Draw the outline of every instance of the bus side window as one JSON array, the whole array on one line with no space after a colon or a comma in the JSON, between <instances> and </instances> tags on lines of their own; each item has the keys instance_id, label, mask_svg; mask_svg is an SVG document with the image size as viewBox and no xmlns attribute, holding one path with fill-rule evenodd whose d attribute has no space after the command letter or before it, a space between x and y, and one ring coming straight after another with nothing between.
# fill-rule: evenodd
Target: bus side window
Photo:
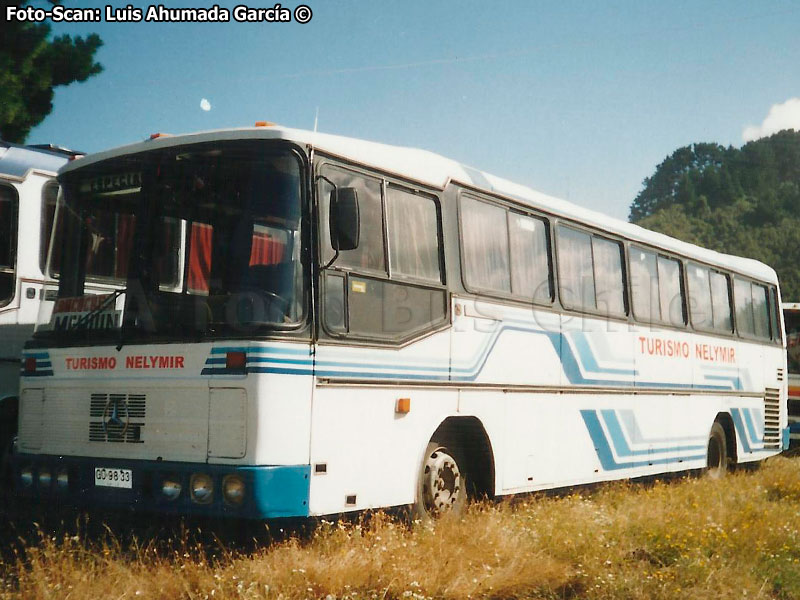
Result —
<instances>
[{"instance_id":1,"label":"bus side window","mask_svg":"<svg viewBox=\"0 0 800 600\"><path fill-rule=\"evenodd\" d=\"M558 267L561 299L565 307L576 309L588 309L593 311L597 309L594 276L592 261L592 250L591 235L559 224L557 232L558 246Z\"/></svg>"},{"instance_id":2,"label":"bus side window","mask_svg":"<svg viewBox=\"0 0 800 600\"><path fill-rule=\"evenodd\" d=\"M720 272L712 271L710 275L711 292L713 316L713 328L718 331L730 333L733 329L733 324L731 310L731 301L729 276Z\"/></svg>"},{"instance_id":3,"label":"bus side window","mask_svg":"<svg viewBox=\"0 0 800 600\"><path fill-rule=\"evenodd\" d=\"M387 186L387 225L389 248L390 267L392 275L397 274L434 283L441 283L438 212L435 200L428 196L419 195L391 186Z\"/></svg>"},{"instance_id":4,"label":"bus side window","mask_svg":"<svg viewBox=\"0 0 800 600\"><path fill-rule=\"evenodd\" d=\"M550 262L547 226L544 220L508 211L508 217L511 263L511 275L512 293L528 301L533 301L539 303L551 303L553 294L550 272Z\"/></svg>"},{"instance_id":5,"label":"bus side window","mask_svg":"<svg viewBox=\"0 0 800 600\"><path fill-rule=\"evenodd\" d=\"M596 294L596 307L604 314L619 316L625 315L624 285L622 266L622 245L617 242L593 236L592 241L592 252Z\"/></svg>"},{"instance_id":6,"label":"bus side window","mask_svg":"<svg viewBox=\"0 0 800 600\"><path fill-rule=\"evenodd\" d=\"M599 311L604 315L617 316L624 316L626 312L624 294L624 279L622 267L623 250L620 243L571 228L560 224L558 230L560 286L562 301L566 307L580 310Z\"/></svg>"},{"instance_id":7,"label":"bus side window","mask_svg":"<svg viewBox=\"0 0 800 600\"><path fill-rule=\"evenodd\" d=\"M503 208L468 197L463 197L460 204L461 212L461 228L463 244L465 282L468 289L510 294L512 290L509 262L509 243L506 212Z\"/></svg>"},{"instance_id":8,"label":"bus side window","mask_svg":"<svg viewBox=\"0 0 800 600\"><path fill-rule=\"evenodd\" d=\"M695 264L690 264L688 269L689 273L689 290L691 321L694 327L698 329L712 329L713 320L709 278L710 274L708 269Z\"/></svg>"},{"instance_id":9,"label":"bus side window","mask_svg":"<svg viewBox=\"0 0 800 600\"><path fill-rule=\"evenodd\" d=\"M3 186L0 189L0 307L9 304L14 297L16 285L16 254L18 207L18 198L15 189Z\"/></svg>"},{"instance_id":10,"label":"bus side window","mask_svg":"<svg viewBox=\"0 0 800 600\"><path fill-rule=\"evenodd\" d=\"M384 254L383 213L381 182L377 179L339 168L327 167L323 169L324 176L335 183L337 187L350 187L356 189L359 202L360 238L358 247L352 250L342 251L334 264L335 267L350 267L357 270L365 270L386 273L386 263ZM320 193L321 239L323 246L323 265L332 258L334 251L330 244L330 229L329 225L330 195L333 190L332 186L325 180L320 180Z\"/></svg>"},{"instance_id":11,"label":"bus side window","mask_svg":"<svg viewBox=\"0 0 800 600\"><path fill-rule=\"evenodd\" d=\"M746 336L751 336L755 335L755 330L753 310L752 286L750 282L737 277L734 281L734 290L736 321L737 327L740 334Z\"/></svg>"},{"instance_id":12,"label":"bus side window","mask_svg":"<svg viewBox=\"0 0 800 600\"><path fill-rule=\"evenodd\" d=\"M58 274L60 259L60 245L57 240L53 248L53 255L51 259L50 273L46 273L48 254L50 247L57 200L59 188L58 184L54 182L50 182L44 186L43 191L40 249L40 265L42 272L49 276L54 276ZM59 241L61 237L63 228L63 219L56 235Z\"/></svg>"},{"instance_id":13,"label":"bus side window","mask_svg":"<svg viewBox=\"0 0 800 600\"><path fill-rule=\"evenodd\" d=\"M770 327L769 304L768 300L769 294L768 289L764 286L756 284L752 284L751 288L752 296L752 303L755 327L754 332L756 336L762 339L769 340L771 336Z\"/></svg>"}]
</instances>

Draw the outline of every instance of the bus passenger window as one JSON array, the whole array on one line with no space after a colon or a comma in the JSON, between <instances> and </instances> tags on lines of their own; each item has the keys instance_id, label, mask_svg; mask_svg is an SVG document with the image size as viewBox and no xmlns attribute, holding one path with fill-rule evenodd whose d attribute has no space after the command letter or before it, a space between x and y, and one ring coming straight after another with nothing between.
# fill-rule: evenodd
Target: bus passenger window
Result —
<instances>
[{"instance_id":1,"label":"bus passenger window","mask_svg":"<svg viewBox=\"0 0 800 600\"><path fill-rule=\"evenodd\" d=\"M719 331L732 332L733 328L732 323L729 280L727 275L717 272L712 271L710 277L713 315L713 328Z\"/></svg>"},{"instance_id":2,"label":"bus passenger window","mask_svg":"<svg viewBox=\"0 0 800 600\"><path fill-rule=\"evenodd\" d=\"M700 329L711 329L713 322L709 277L709 269L692 264L689 268L689 292L691 319L694 327Z\"/></svg>"},{"instance_id":3,"label":"bus passenger window","mask_svg":"<svg viewBox=\"0 0 800 600\"><path fill-rule=\"evenodd\" d=\"M641 322L648 323L662 321L661 306L659 299L659 281L657 263L657 256L653 253L645 251L631 246L630 257L630 263L632 298L633 311L636 318Z\"/></svg>"},{"instance_id":4,"label":"bus passenger window","mask_svg":"<svg viewBox=\"0 0 800 600\"><path fill-rule=\"evenodd\" d=\"M661 319L674 326L684 326L686 321L684 297L681 272L682 270L680 261L665 257L659 256L657 261L659 281L660 307Z\"/></svg>"},{"instance_id":5,"label":"bus passenger window","mask_svg":"<svg viewBox=\"0 0 800 600\"><path fill-rule=\"evenodd\" d=\"M753 311L752 287L750 282L736 278L734 284L735 311L737 328L740 334L747 336L751 336L755 335L755 329Z\"/></svg>"},{"instance_id":6,"label":"bus passenger window","mask_svg":"<svg viewBox=\"0 0 800 600\"><path fill-rule=\"evenodd\" d=\"M754 322L755 328L754 332L757 337L768 340L770 339L770 319L768 309L768 291L766 287L756 284L752 284L752 302L754 317Z\"/></svg>"},{"instance_id":7,"label":"bus passenger window","mask_svg":"<svg viewBox=\"0 0 800 600\"><path fill-rule=\"evenodd\" d=\"M0 306L6 305L13 299L16 287L15 278L17 231L17 195L13 189L5 187L0 187Z\"/></svg>"},{"instance_id":8,"label":"bus passenger window","mask_svg":"<svg viewBox=\"0 0 800 600\"><path fill-rule=\"evenodd\" d=\"M550 274L550 264L547 234L547 226L543 220L512 212L508 212L508 219L511 256L511 280L512 293L529 301L534 301L540 303L550 303L553 298Z\"/></svg>"},{"instance_id":9,"label":"bus passenger window","mask_svg":"<svg viewBox=\"0 0 800 600\"><path fill-rule=\"evenodd\" d=\"M414 194L390 185L387 189L387 217L390 264L392 275L397 274L435 283L441 283L438 213L435 201L430 197Z\"/></svg>"},{"instance_id":10,"label":"bus passenger window","mask_svg":"<svg viewBox=\"0 0 800 600\"><path fill-rule=\"evenodd\" d=\"M350 267L357 270L368 270L386 273L386 264L384 254L383 215L381 184L379 180L340 168L326 167L323 171L324 176L335 183L337 187L350 187L356 189L359 203L360 237L358 247L352 250L342 251L334 264L337 267ZM333 188L326 180L320 179L320 197L321 233L324 252L323 264L328 262L334 255L334 249L330 247L330 226L329 222L330 206L330 196Z\"/></svg>"},{"instance_id":11,"label":"bus passenger window","mask_svg":"<svg viewBox=\"0 0 800 600\"><path fill-rule=\"evenodd\" d=\"M40 266L43 273L45 272L51 240L52 231L54 220L59 187L56 183L52 182L45 185L43 189L43 198L41 228L40 253ZM50 271L49 275L56 275L58 272L58 266L60 262L60 238L62 234L64 220L60 220L61 224L57 233L58 239L53 247L53 255L51 259Z\"/></svg>"},{"instance_id":12,"label":"bus passenger window","mask_svg":"<svg viewBox=\"0 0 800 600\"><path fill-rule=\"evenodd\" d=\"M594 276L592 264L592 247L590 235L565 226L558 226L558 269L562 302L568 308L597 310Z\"/></svg>"},{"instance_id":13,"label":"bus passenger window","mask_svg":"<svg viewBox=\"0 0 800 600\"><path fill-rule=\"evenodd\" d=\"M511 293L511 281L509 267L509 254L506 211L502 208L464 196L461 201L461 218L464 260L464 271L467 286L474 289L507 293Z\"/></svg>"},{"instance_id":14,"label":"bus passenger window","mask_svg":"<svg viewBox=\"0 0 800 600\"><path fill-rule=\"evenodd\" d=\"M592 243L597 309L604 314L621 316L625 314L624 293L624 284L622 268L622 246L618 243L593 236Z\"/></svg>"}]
</instances>

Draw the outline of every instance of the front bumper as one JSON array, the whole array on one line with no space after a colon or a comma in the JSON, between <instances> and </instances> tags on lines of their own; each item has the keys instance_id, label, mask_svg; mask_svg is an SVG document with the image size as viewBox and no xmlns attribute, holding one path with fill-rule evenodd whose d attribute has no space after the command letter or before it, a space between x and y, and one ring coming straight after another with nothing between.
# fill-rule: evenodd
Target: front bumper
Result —
<instances>
[{"instance_id":1,"label":"front bumper","mask_svg":"<svg viewBox=\"0 0 800 600\"><path fill-rule=\"evenodd\" d=\"M45 504L54 503L85 508L111 508L155 513L251 519L265 519L308 516L310 465L274 466L249 466L213 465L202 463L165 462L18 454L13 457L14 493L20 498ZM99 467L110 469L128 469L132 471L131 489L95 486L95 469ZM190 481L193 474L205 474L213 479L213 492L211 501L203 504L193 501L189 492ZM244 483L245 491L243 501L237 505L229 502L223 497L222 480L229 475L238 475ZM170 500L162 492L162 482L167 478L181 483L181 491L177 498ZM39 475L44 469L51 474L50 483L45 485L40 484ZM62 486L57 481L58 473L67 473L68 483ZM32 472L32 481L25 483L21 475L24 470Z\"/></svg>"}]
</instances>

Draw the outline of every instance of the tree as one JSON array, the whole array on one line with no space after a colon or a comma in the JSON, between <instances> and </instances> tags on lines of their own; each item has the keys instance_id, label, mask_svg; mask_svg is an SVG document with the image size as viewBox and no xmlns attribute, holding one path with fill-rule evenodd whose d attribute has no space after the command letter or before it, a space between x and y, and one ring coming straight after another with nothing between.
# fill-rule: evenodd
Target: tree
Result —
<instances>
[{"instance_id":1,"label":"tree","mask_svg":"<svg viewBox=\"0 0 800 600\"><path fill-rule=\"evenodd\" d=\"M787 300L800 301L800 132L785 130L766 138L751 142L739 149L711 144L696 144L678 149L658 166L652 176L645 179L643 188L631 205L631 221L650 229L722 252L754 258L770 265L778 272L784 296Z\"/></svg>"},{"instance_id":2,"label":"tree","mask_svg":"<svg viewBox=\"0 0 800 600\"><path fill-rule=\"evenodd\" d=\"M0 138L17 143L23 143L32 128L41 122L53 109L54 88L76 82L81 82L102 71L102 66L94 60L95 54L103 43L97 34L90 34L84 38L62 35L49 40L51 28L49 24L24 22L12 20L2 24L3 31L0 35ZM25 6L30 1L12 2L1 0L0 6L5 14L5 7L11 4ZM52 5L59 0L51 0Z\"/></svg>"}]
</instances>

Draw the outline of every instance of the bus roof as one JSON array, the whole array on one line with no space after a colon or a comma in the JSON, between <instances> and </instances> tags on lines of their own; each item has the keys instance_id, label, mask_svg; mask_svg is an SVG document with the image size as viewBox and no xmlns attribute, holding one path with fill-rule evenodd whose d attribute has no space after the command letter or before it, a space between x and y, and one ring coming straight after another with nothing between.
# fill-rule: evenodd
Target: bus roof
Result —
<instances>
[{"instance_id":1,"label":"bus roof","mask_svg":"<svg viewBox=\"0 0 800 600\"><path fill-rule=\"evenodd\" d=\"M52 146L24 146L0 141L0 176L24 181L30 171L40 171L55 174L62 166L68 162L70 156L74 156L80 153Z\"/></svg>"},{"instance_id":2,"label":"bus roof","mask_svg":"<svg viewBox=\"0 0 800 600\"><path fill-rule=\"evenodd\" d=\"M565 218L574 220L635 241L656 246L675 253L721 267L764 281L777 284L777 275L772 268L756 260L729 255L700 247L638 226L545 194L446 158L432 152L413 148L394 146L352 138L277 126L207 131L174 136L164 136L90 155L69 163L61 169L62 173L99 161L122 155L185 144L222 140L251 139L279 139L295 142L403 177L439 189L444 189L449 182L456 182L478 189L508 197L528 206Z\"/></svg>"}]
</instances>

